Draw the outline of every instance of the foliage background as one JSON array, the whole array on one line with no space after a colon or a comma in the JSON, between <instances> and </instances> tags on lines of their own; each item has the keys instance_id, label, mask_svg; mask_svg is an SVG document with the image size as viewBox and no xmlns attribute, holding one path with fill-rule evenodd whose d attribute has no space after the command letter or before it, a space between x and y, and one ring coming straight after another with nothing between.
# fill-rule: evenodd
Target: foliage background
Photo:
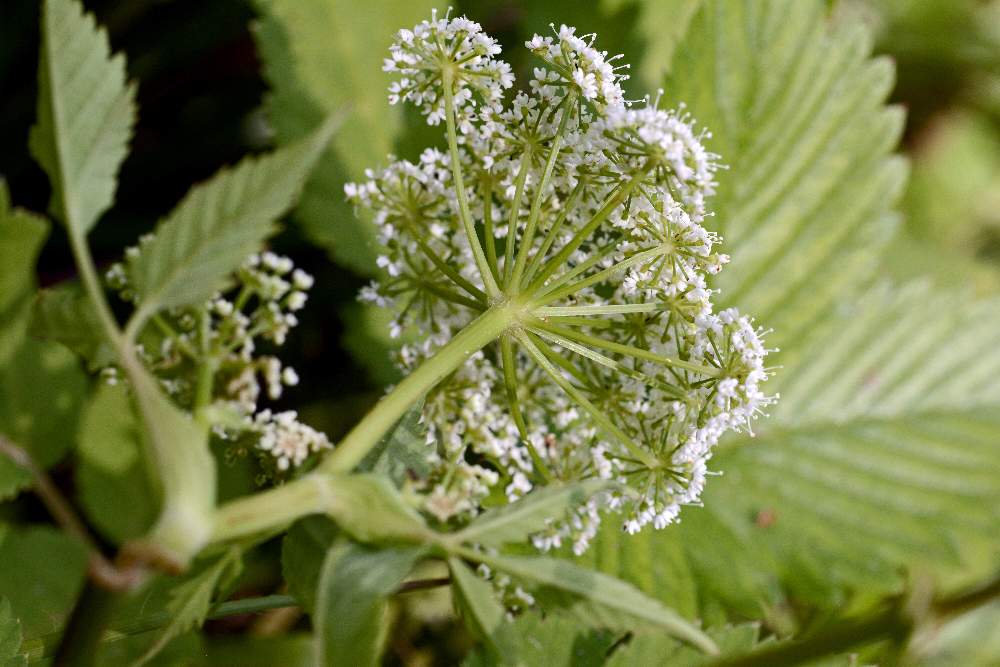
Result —
<instances>
[{"instance_id":1,"label":"foliage background","mask_svg":"<svg viewBox=\"0 0 1000 667\"><path fill-rule=\"evenodd\" d=\"M140 118L113 209L90 239L99 265L108 263L167 212L193 182L209 177L220 166L293 137L313 125L321 108L333 109L350 100L354 114L315 177L301 208L272 245L318 277L301 325L285 347L285 359L301 371L302 384L282 401L334 438L343 433L396 377L386 358L378 312L363 310L354 300L372 262L363 227L355 223L340 196L339 183L391 150L407 155L430 141L419 117L386 111L382 82L374 75L392 31L427 14L420 3L380 0L363 3L330 0L318 10L325 21L295 21L305 4L286 1L223 2L109 0L84 3L109 30L113 48L127 53L130 78L138 83ZM859 18L872 26L876 51L896 60L898 82L889 99L907 108L902 147L911 162L911 179L902 199L902 225L878 268L881 277L898 283L929 275L937 285L989 296L1000 290L1000 3L975 0L844 0L829 3L833 23ZM582 32L598 31L601 48L624 53L635 69L629 92L635 97L662 84L674 46L699 2L695 0L604 0L600 2L471 0L456 4L504 44L517 72L528 66L518 45L533 32L544 32L549 22L574 22ZM6 177L15 205L42 212L48 201L48 182L25 148L35 112L38 5L33 1L18 0L5 6L0 31L0 147L0 173ZM459 655L466 646L446 626L414 626L412 632L401 632L391 650L398 661ZM63 236L54 233L42 249L38 278L43 287L73 276L73 263ZM827 590L806 590L826 565L818 555L789 550L781 569L793 573L804 597L831 595ZM267 591L279 578L277 544L250 563L242 585L244 592ZM14 541L0 541L0 562L27 562L35 544L58 539L37 528ZM0 519L11 525L45 520L46 514L30 494L0 505ZM209 625L205 642L218 657L237 650L227 636L247 629L249 618ZM627 578L652 579L652 566L671 551L651 543L647 553L616 565ZM766 614L769 627L780 630L801 622L789 599L774 595ZM73 594L64 580L45 581L45 571L29 572L55 607ZM225 469L222 496L237 494L252 485L247 470L237 466ZM728 604L755 585L737 572L721 597ZM78 483L69 458L52 471L58 482L70 490ZM672 595L707 613L705 592L673 590ZM435 615L448 605L427 595L414 603ZM919 292L901 306L875 306L889 310L928 307ZM78 555L52 545L68 569L79 568ZM746 617L756 617L757 590L746 592ZM957 640L940 651L968 650L960 627ZM767 524L770 508L763 503L752 521ZM270 93L269 81L296 81ZM894 577L892 572L875 570L873 581ZM995 608L992 617L965 624L988 624L1000 618ZM174 649L182 655L184 642L203 641L187 636ZM264 110L266 104L279 111L271 122ZM991 553L986 550L981 568L988 571ZM612 544L602 558L618 559ZM296 24L304 33L283 32ZM45 626L44 610L35 624ZM261 657L266 648L251 647Z\"/></svg>"}]
</instances>

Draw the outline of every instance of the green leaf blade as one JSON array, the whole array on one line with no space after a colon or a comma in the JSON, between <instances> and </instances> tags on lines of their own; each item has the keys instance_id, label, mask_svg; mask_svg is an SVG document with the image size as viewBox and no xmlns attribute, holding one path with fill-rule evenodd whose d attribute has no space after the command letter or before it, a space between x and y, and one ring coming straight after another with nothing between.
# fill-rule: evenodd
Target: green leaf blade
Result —
<instances>
[{"instance_id":1,"label":"green leaf blade","mask_svg":"<svg viewBox=\"0 0 1000 667\"><path fill-rule=\"evenodd\" d=\"M517 654L511 626L505 621L505 610L497 600L492 586L477 576L459 558L449 558L448 563L452 581L453 595L467 627L479 639L486 642L490 649L498 655L503 664L516 664Z\"/></svg>"},{"instance_id":2,"label":"green leaf blade","mask_svg":"<svg viewBox=\"0 0 1000 667\"><path fill-rule=\"evenodd\" d=\"M318 665L378 665L385 633L386 600L397 588L423 554L423 548L388 549L376 551L352 544L341 544L331 548L324 563L317 596L316 627L316 656Z\"/></svg>"},{"instance_id":3,"label":"green leaf blade","mask_svg":"<svg viewBox=\"0 0 1000 667\"><path fill-rule=\"evenodd\" d=\"M255 40L264 64L264 73L271 89L266 105L280 146L298 139L324 115L346 108L351 109L344 128L323 156L306 186L296 218L312 241L327 249L338 262L363 275L372 275L377 248L374 224L358 220L343 196L344 183L361 177L364 169L383 163L402 130L402 111L385 103L390 77L381 72L382 61L397 31L429 18L434 6L443 12L445 4L423 0L377 0L364 4L343 0L255 0L261 16L255 30Z\"/></svg>"},{"instance_id":4,"label":"green leaf blade","mask_svg":"<svg viewBox=\"0 0 1000 667\"><path fill-rule=\"evenodd\" d=\"M715 653L717 649L711 639L691 623L674 611L625 582L595 571L585 569L563 560L549 557L488 555L469 553L468 555L496 570L502 571L530 584L540 587L536 595L542 595L588 622L601 627L632 630L638 625L658 629L707 653Z\"/></svg>"},{"instance_id":5,"label":"green leaf blade","mask_svg":"<svg viewBox=\"0 0 1000 667\"><path fill-rule=\"evenodd\" d=\"M203 569L188 576L185 581L172 587L166 608L171 614L170 622L159 634L157 638L138 662L138 664L146 664L165 648L169 642L191 629L202 626L209 612L216 590L230 585L242 571L242 548L233 546L220 557Z\"/></svg>"},{"instance_id":6,"label":"green leaf blade","mask_svg":"<svg viewBox=\"0 0 1000 667\"><path fill-rule=\"evenodd\" d=\"M160 223L152 240L144 246L128 267L141 303L139 321L161 309L192 304L205 300L225 286L228 277L275 229L276 220L294 203L308 174L336 127L337 120L331 117L309 136L293 145L262 157L245 159L234 168L221 170L213 179L192 189L172 213Z\"/></svg>"},{"instance_id":7,"label":"green leaf blade","mask_svg":"<svg viewBox=\"0 0 1000 667\"><path fill-rule=\"evenodd\" d=\"M9 667L20 667L27 664L26 656L20 651L22 640L20 622L14 615L9 600L0 596L0 662Z\"/></svg>"},{"instance_id":8,"label":"green leaf blade","mask_svg":"<svg viewBox=\"0 0 1000 667\"><path fill-rule=\"evenodd\" d=\"M592 479L573 484L549 486L541 490L532 492L516 502L484 513L456 535L455 539L465 542L494 546L525 541L533 534L545 529L549 521L560 519L572 508L585 502L595 494L613 486L605 480Z\"/></svg>"},{"instance_id":9,"label":"green leaf blade","mask_svg":"<svg viewBox=\"0 0 1000 667\"><path fill-rule=\"evenodd\" d=\"M39 73L38 119L29 137L31 152L49 176L53 192L50 210L76 235L84 237L114 200L118 170L126 155L135 117L135 89L126 83L125 57L111 55L106 31L98 27L92 15L84 13L82 5L74 0L46 0L42 10L42 40Z\"/></svg>"}]
</instances>

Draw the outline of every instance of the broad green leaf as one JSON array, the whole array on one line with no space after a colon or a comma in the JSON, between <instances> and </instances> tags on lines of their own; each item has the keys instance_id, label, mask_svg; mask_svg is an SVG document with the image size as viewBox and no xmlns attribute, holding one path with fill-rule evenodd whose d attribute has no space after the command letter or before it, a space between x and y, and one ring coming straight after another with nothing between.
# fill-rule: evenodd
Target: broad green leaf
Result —
<instances>
[{"instance_id":1,"label":"broad green leaf","mask_svg":"<svg viewBox=\"0 0 1000 667\"><path fill-rule=\"evenodd\" d=\"M773 645L776 641L773 636L762 640L760 625L752 623L711 628L706 633L718 644L720 657L707 656L662 635L645 634L632 637L615 648L604 666L609 667L625 667L633 665L649 665L660 664L675 667L696 667L705 665L728 664L727 659L738 661L740 657L762 646ZM859 664L870 664L863 657L859 663L857 655L833 655L819 660L797 661L793 664L811 667L849 667Z\"/></svg>"},{"instance_id":2,"label":"broad green leaf","mask_svg":"<svg viewBox=\"0 0 1000 667\"><path fill-rule=\"evenodd\" d=\"M20 667L27 664L26 656L20 651L22 638L20 622L14 615L9 601L5 598L0 598L0 663L9 667Z\"/></svg>"},{"instance_id":3,"label":"broad green leaf","mask_svg":"<svg viewBox=\"0 0 1000 667\"><path fill-rule=\"evenodd\" d=\"M263 637L243 634L228 637L224 636L207 639L200 653L191 664L197 667L220 667L226 665L245 667L313 667L315 664L313 640L306 632L293 632L283 636Z\"/></svg>"},{"instance_id":4,"label":"broad green leaf","mask_svg":"<svg viewBox=\"0 0 1000 667\"><path fill-rule=\"evenodd\" d=\"M693 16L700 6L703 0L639 0L639 14L636 27L639 34L643 39L645 47L642 58L638 65L638 75L646 90L652 93L663 86L663 77L669 70L678 42L682 39Z\"/></svg>"},{"instance_id":5,"label":"broad green leaf","mask_svg":"<svg viewBox=\"0 0 1000 667\"><path fill-rule=\"evenodd\" d=\"M651 634L646 634L633 637L615 649L606 663L606 667L625 667L631 665L646 665L661 664L679 667L693 667L699 665L711 664L713 658L704 655L666 636ZM707 632L717 644L721 657L747 652L759 644L760 627L754 624L743 625L712 629Z\"/></svg>"},{"instance_id":6,"label":"broad green leaf","mask_svg":"<svg viewBox=\"0 0 1000 667\"><path fill-rule=\"evenodd\" d=\"M129 268L140 302L140 313L147 317L160 309L191 304L204 300L226 286L231 273L274 232L277 219L293 205L309 173L336 127L337 120L329 117L316 130L300 141L266 156L246 158L234 167L224 169L207 182L193 188L170 215L159 224L152 239L141 246L139 254L129 262Z\"/></svg>"},{"instance_id":7,"label":"broad green leaf","mask_svg":"<svg viewBox=\"0 0 1000 667\"><path fill-rule=\"evenodd\" d=\"M504 664L517 664L518 655L515 645L515 639L511 626L505 620L506 611L497 599L492 585L479 577L460 559L452 557L447 560L451 576L453 596L466 626L477 639L485 642Z\"/></svg>"},{"instance_id":8,"label":"broad green leaf","mask_svg":"<svg viewBox=\"0 0 1000 667\"><path fill-rule=\"evenodd\" d=\"M101 325L90 301L77 283L69 283L56 287L42 290L37 294L34 302L29 332L34 338L58 342L83 359L91 371L96 371L116 361L115 353L102 333Z\"/></svg>"},{"instance_id":9,"label":"broad green leaf","mask_svg":"<svg viewBox=\"0 0 1000 667\"><path fill-rule=\"evenodd\" d=\"M523 665L546 665L552 667L600 667L605 664L605 656L617 640L613 633L583 627L573 619L551 614L543 617L538 611L530 611L520 615L513 621L511 634ZM484 667L495 664L493 660L478 649L463 662L463 667Z\"/></svg>"},{"instance_id":10,"label":"broad green leaf","mask_svg":"<svg viewBox=\"0 0 1000 667\"><path fill-rule=\"evenodd\" d=\"M724 237L723 250L732 256L732 263L719 274L720 306L736 305L773 331L767 342L784 350L800 340L844 298L868 282L898 222L892 207L902 192L906 171L905 163L892 155L904 123L901 110L883 105L895 79L890 61L870 58L871 40L863 27L853 22L829 28L822 3L817 0L705 0L679 48L665 86L667 106L685 104L697 123L713 134L705 143L729 168L720 172L718 194L709 202L716 215L710 222Z\"/></svg>"},{"instance_id":11,"label":"broad green leaf","mask_svg":"<svg viewBox=\"0 0 1000 667\"><path fill-rule=\"evenodd\" d=\"M513 556L477 554L476 559L494 569L508 574L531 587L546 609L564 611L595 627L633 631L638 627L652 628L666 633L711 654L715 649L713 642L700 630L664 604L648 596L629 584L599 572L583 568L559 558L536 556Z\"/></svg>"},{"instance_id":12,"label":"broad green leaf","mask_svg":"<svg viewBox=\"0 0 1000 667\"><path fill-rule=\"evenodd\" d=\"M0 434L28 452L39 467L46 468L60 461L72 446L86 388L86 380L74 356L61 346L54 343L43 343L25 338L13 349L11 358L0 369ZM8 477L10 461L0 455L0 497L17 489L20 483L5 487L4 481L14 479L23 484L30 480L21 472Z\"/></svg>"},{"instance_id":13,"label":"broad green leaf","mask_svg":"<svg viewBox=\"0 0 1000 667\"><path fill-rule=\"evenodd\" d=\"M324 563L317 593L316 612L314 618L316 638L316 665L353 665L362 666L379 664L386 628L386 600L398 587L424 553L420 548L372 550L355 544L339 544L330 549Z\"/></svg>"},{"instance_id":14,"label":"broad green leaf","mask_svg":"<svg viewBox=\"0 0 1000 667\"><path fill-rule=\"evenodd\" d=\"M126 83L125 58L121 55L111 56L106 32L96 25L93 16L84 13L82 4L75 0L45 0L41 14L41 50L39 62L38 118L30 134L30 151L48 175L53 191L50 211L76 235L84 237L114 200L117 172L126 155L135 115L134 88Z\"/></svg>"},{"instance_id":15,"label":"broad green leaf","mask_svg":"<svg viewBox=\"0 0 1000 667\"><path fill-rule=\"evenodd\" d=\"M310 178L295 215L311 239L328 250L341 263L363 274L373 274L376 254L374 225L358 220L344 198L343 183L363 176L363 170L385 163L401 127L401 111L387 104L388 75L381 73L382 62L397 31L430 17L432 7L443 9L442 3L425 0L374 0L360 4L351 0L254 0L261 16L255 32L256 42L264 63L264 74L272 90L266 105L280 145L296 140L324 116L347 108L351 115Z\"/></svg>"},{"instance_id":16,"label":"broad green leaf","mask_svg":"<svg viewBox=\"0 0 1000 667\"><path fill-rule=\"evenodd\" d=\"M311 516L302 519L295 523L284 537L282 543L282 573L291 593L309 613L315 608L315 594L323 563L330 548L338 534L336 526L327 517Z\"/></svg>"},{"instance_id":17,"label":"broad green leaf","mask_svg":"<svg viewBox=\"0 0 1000 667\"><path fill-rule=\"evenodd\" d=\"M35 289L35 266L39 252L48 234L48 224L44 220L19 209L12 209L6 182L0 178L0 264L3 268L0 272L0 398L14 400L16 405L6 408L0 403L0 434L14 439L24 435L24 419L34 421L35 410L41 406L35 404L30 412L22 413L23 403L10 394L10 387L25 379L23 371L26 365L32 365L32 360L24 358L23 353L37 352L37 345L25 350L30 344L25 341L28 308ZM0 455L0 500L12 496L31 481L29 473L5 456ZM55 456L47 456L51 464L64 449L59 443L54 443ZM26 447L30 443L16 442L18 446Z\"/></svg>"},{"instance_id":18,"label":"broad green leaf","mask_svg":"<svg viewBox=\"0 0 1000 667\"><path fill-rule=\"evenodd\" d=\"M612 486L604 480L595 479L577 483L564 485L553 485L530 493L516 502L484 513L456 535L456 539L464 542L495 546L527 540L531 535L545 529L549 522L563 518L569 510L585 502L595 494Z\"/></svg>"},{"instance_id":19,"label":"broad green leaf","mask_svg":"<svg viewBox=\"0 0 1000 667\"><path fill-rule=\"evenodd\" d=\"M141 447L142 427L136 418L127 391L123 385L102 385L95 393L85 411L80 426L77 452L76 483L80 504L90 522L109 540L118 543L140 536L151 526L158 508L158 498L156 486L150 475Z\"/></svg>"},{"instance_id":20,"label":"broad green leaf","mask_svg":"<svg viewBox=\"0 0 1000 667\"><path fill-rule=\"evenodd\" d=\"M756 438L731 437L713 459L712 468L725 473L707 484L702 508L686 508L680 524L624 539L614 522L605 526L586 560L669 602L677 592L660 579L637 576L632 554L671 554L692 572L702 619L760 618L789 603L841 609L854 591L874 595L900 591L902 567L923 566L948 576L973 576L1000 553L1000 383L1000 350L994 341L1000 322L997 300L974 302L963 296L919 287L870 290L874 270L886 251L904 168L889 154L898 136L899 113L882 105L893 76L885 62L869 59L868 38L855 25L827 26L820 2L777 0L705 1L677 54L668 88L672 101L685 100L694 117L714 131L709 145L731 167L722 177L714 206L732 261L719 280L723 298L776 330L767 340L782 349L773 362L781 365L765 390L782 395L771 416L755 424Z\"/></svg>"},{"instance_id":21,"label":"broad green leaf","mask_svg":"<svg viewBox=\"0 0 1000 667\"><path fill-rule=\"evenodd\" d=\"M185 581L178 583L171 589L166 608L171 614L171 621L159 634L156 640L140 660L139 664L145 664L154 657L173 639L193 628L199 627L203 624L211 606L216 590L230 585L242 571L242 548L232 547L205 568L188 576Z\"/></svg>"},{"instance_id":22,"label":"broad green leaf","mask_svg":"<svg viewBox=\"0 0 1000 667\"><path fill-rule=\"evenodd\" d=\"M0 525L0 596L8 599L14 614L20 620L23 638L32 639L48 633L61 632L84 582L87 559L85 551L76 541L52 527L44 526L18 528Z\"/></svg>"},{"instance_id":23,"label":"broad green leaf","mask_svg":"<svg viewBox=\"0 0 1000 667\"><path fill-rule=\"evenodd\" d=\"M0 178L0 265L3 269L0 273L0 369L5 364L23 335L26 323L24 315L36 288L35 267L38 255L48 235L49 225L45 220L21 209L12 208L6 181Z\"/></svg>"},{"instance_id":24,"label":"broad green leaf","mask_svg":"<svg viewBox=\"0 0 1000 667\"><path fill-rule=\"evenodd\" d=\"M398 486L410 475L423 479L430 473L427 458L426 428L421 423L423 401L419 401L403 415L392 430L384 436L379 442L366 456L359 465L359 470L369 471L387 476Z\"/></svg>"}]
</instances>

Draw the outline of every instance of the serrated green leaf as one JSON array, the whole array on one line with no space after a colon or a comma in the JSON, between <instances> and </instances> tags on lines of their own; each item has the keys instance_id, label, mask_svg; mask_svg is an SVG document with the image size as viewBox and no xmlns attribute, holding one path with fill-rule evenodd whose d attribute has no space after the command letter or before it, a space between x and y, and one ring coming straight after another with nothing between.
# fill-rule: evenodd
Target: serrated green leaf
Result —
<instances>
[{"instance_id":1,"label":"serrated green leaf","mask_svg":"<svg viewBox=\"0 0 1000 667\"><path fill-rule=\"evenodd\" d=\"M39 63L38 117L29 139L32 154L48 175L52 186L51 213L68 226L72 234L84 236L113 202L118 170L126 155L135 115L134 104L135 89L126 83L125 59L121 54L112 58L106 33L76 0L45 0L41 15L41 51Z\"/></svg>"},{"instance_id":2,"label":"serrated green leaf","mask_svg":"<svg viewBox=\"0 0 1000 667\"><path fill-rule=\"evenodd\" d=\"M513 503L483 513L455 536L458 541L493 546L500 546L508 543L525 541L533 534L545 529L547 523L563 518L569 510L585 502L595 494L612 486L609 482L597 478L577 483L564 485L552 485L530 493Z\"/></svg>"},{"instance_id":3,"label":"serrated green leaf","mask_svg":"<svg viewBox=\"0 0 1000 667\"><path fill-rule=\"evenodd\" d=\"M151 526L158 510L158 495L156 487L150 477L141 447L142 427L135 415L127 391L123 385L102 385L94 394L83 415L79 432L75 478L80 504L90 522L109 540L118 543L140 536Z\"/></svg>"},{"instance_id":4,"label":"serrated green leaf","mask_svg":"<svg viewBox=\"0 0 1000 667\"><path fill-rule=\"evenodd\" d=\"M34 338L58 342L83 359L92 372L116 362L116 354L101 332L101 325L90 301L77 283L69 283L58 287L41 290L35 297L29 330L30 335Z\"/></svg>"},{"instance_id":5,"label":"serrated green leaf","mask_svg":"<svg viewBox=\"0 0 1000 667\"><path fill-rule=\"evenodd\" d=\"M782 348L774 363L782 365L765 389L782 395L770 418L754 424L758 438L730 438L712 461L725 474L707 484L702 508L686 508L681 524L623 539L616 525L605 526L588 558L604 571L625 577L665 601L674 593L655 579L640 580L629 560L615 553L679 553L693 574L702 618L763 617L769 605L793 601L830 608L843 607L851 590L874 594L899 591L901 566L932 563L937 571L1000 553L997 508L1000 504L998 348L992 341L1000 324L996 300L978 303L935 290L869 291L869 286L894 226L892 209L906 170L890 153L898 137L900 114L882 105L893 79L889 65L869 58L869 39L856 25L828 26L820 3L783 0L706 1L678 52L667 88L671 103L685 101L695 118L715 133L708 143L731 166L722 176L714 207L733 262L720 276L721 297L776 329L767 341Z\"/></svg>"},{"instance_id":6,"label":"serrated green leaf","mask_svg":"<svg viewBox=\"0 0 1000 667\"><path fill-rule=\"evenodd\" d=\"M512 635L517 644L517 651L523 665L548 665L552 667L599 667L605 664L605 657L617 638L614 633L586 628L572 619L557 615L544 616L536 611L528 611L518 616L512 624ZM484 667L495 664L493 660L477 650L463 661L463 667Z\"/></svg>"},{"instance_id":7,"label":"serrated green leaf","mask_svg":"<svg viewBox=\"0 0 1000 667\"><path fill-rule=\"evenodd\" d=\"M76 541L52 527L36 526L25 528L8 527L0 523L0 596L8 599L15 616L20 619L23 639L33 639L45 634L61 631L72 609L78 594L84 582L87 559L84 548Z\"/></svg>"},{"instance_id":8,"label":"serrated green leaf","mask_svg":"<svg viewBox=\"0 0 1000 667\"><path fill-rule=\"evenodd\" d=\"M294 524L282 540L282 572L290 592L310 614L314 610L317 585L325 558L338 533L336 526L330 519L320 516L311 516L302 519Z\"/></svg>"},{"instance_id":9,"label":"serrated green leaf","mask_svg":"<svg viewBox=\"0 0 1000 667\"><path fill-rule=\"evenodd\" d=\"M299 138L323 116L346 108L351 111L345 126L321 160L307 185L295 216L313 241L329 250L337 261L363 274L373 274L376 252L374 225L358 221L343 195L343 183L361 177L364 169L383 163L391 150L401 126L399 109L386 105L389 76L381 73L382 60L397 31L430 17L432 7L444 8L440 2L403 0L376 0L364 4L345 0L255 0L261 17L255 31L256 43L264 62L264 73L272 91L266 103L280 146Z\"/></svg>"},{"instance_id":10,"label":"serrated green leaf","mask_svg":"<svg viewBox=\"0 0 1000 667\"><path fill-rule=\"evenodd\" d=\"M171 621L159 634L156 640L139 661L139 664L145 664L159 653L170 641L191 629L202 626L210 609L216 589L227 587L242 571L242 548L233 547L203 569L188 576L185 581L177 584L171 589L166 608L171 614Z\"/></svg>"},{"instance_id":11,"label":"serrated green leaf","mask_svg":"<svg viewBox=\"0 0 1000 667\"><path fill-rule=\"evenodd\" d=\"M224 169L207 182L193 188L170 215L159 224L151 241L143 245L138 255L129 262L129 270L140 302L139 321L161 309L186 305L203 301L225 286L232 272L274 232L277 219L293 205L311 169L337 126L337 119L329 118L305 138L289 146L262 157L247 158L231 169Z\"/></svg>"},{"instance_id":12,"label":"serrated green leaf","mask_svg":"<svg viewBox=\"0 0 1000 667\"><path fill-rule=\"evenodd\" d=\"M615 649L606 663L606 667L625 667L631 665L667 664L679 667L694 667L698 665L710 664L714 658L706 656L666 636L651 634L641 634L631 638L625 643ZM721 657L743 653L752 649L759 644L760 627L754 623L735 626L730 626L708 630L707 634L716 642Z\"/></svg>"},{"instance_id":13,"label":"serrated green leaf","mask_svg":"<svg viewBox=\"0 0 1000 667\"><path fill-rule=\"evenodd\" d=\"M901 194L906 174L905 162L891 155L904 124L901 110L883 105L893 83L893 68L886 59L870 59L871 39L860 24L827 25L823 4L815 0L707 0L692 22L665 84L665 105L685 104L698 124L712 132L705 144L729 167L720 173L718 195L709 203L715 212L712 222L724 238L724 251L732 256L732 264L717 277L722 306L735 305L774 330L767 342L783 350L801 339L844 297L867 284L898 222L892 208Z\"/></svg>"},{"instance_id":14,"label":"serrated green leaf","mask_svg":"<svg viewBox=\"0 0 1000 667\"><path fill-rule=\"evenodd\" d=\"M0 663L8 667L20 667L27 664L27 660L20 649L22 640L20 622L14 615L10 603L6 598L0 597Z\"/></svg>"},{"instance_id":15,"label":"serrated green leaf","mask_svg":"<svg viewBox=\"0 0 1000 667\"><path fill-rule=\"evenodd\" d=\"M676 48L683 37L693 16L700 6L703 0L647 0L639 2L639 15L637 21L637 31L646 44L638 69L639 76L645 88L650 91L654 91L663 86L663 78L670 68Z\"/></svg>"},{"instance_id":16,"label":"serrated green leaf","mask_svg":"<svg viewBox=\"0 0 1000 667\"><path fill-rule=\"evenodd\" d=\"M548 604L547 610L567 612L594 627L628 630L634 630L638 627L655 628L710 653L715 653L715 645L704 633L673 610L627 583L599 572L585 569L564 560L551 557L490 555L476 554L474 558L494 569L508 574L533 588L534 594Z\"/></svg>"},{"instance_id":17,"label":"serrated green leaf","mask_svg":"<svg viewBox=\"0 0 1000 667\"><path fill-rule=\"evenodd\" d=\"M1000 376L1000 353L990 335L1000 327L1000 300L976 302L918 287L899 293L878 291L865 298L848 317L831 321L804 346L800 363L777 378L783 400L757 442L722 453L717 465L730 473L711 491L719 495L708 508L744 540L771 551L778 564L805 563L798 587L787 570L776 573L803 596L809 595L802 578L820 593L832 585L892 592L900 587L899 566L921 564L938 572L964 568L978 552L1000 554Z\"/></svg>"},{"instance_id":18,"label":"serrated green leaf","mask_svg":"<svg viewBox=\"0 0 1000 667\"><path fill-rule=\"evenodd\" d=\"M386 600L397 588L425 552L420 548L401 548L373 550L355 544L339 544L331 548L324 563L320 579L314 620L316 628L316 665L378 665L386 628Z\"/></svg>"},{"instance_id":19,"label":"serrated green leaf","mask_svg":"<svg viewBox=\"0 0 1000 667\"><path fill-rule=\"evenodd\" d=\"M423 401L419 401L403 415L392 430L381 438L379 442L366 456L358 466L359 471L368 471L387 476L397 485L401 485L410 474L418 478L425 478L429 473L430 469L427 459L426 428L421 423Z\"/></svg>"},{"instance_id":20,"label":"serrated green leaf","mask_svg":"<svg viewBox=\"0 0 1000 667\"><path fill-rule=\"evenodd\" d=\"M464 562L456 558L448 558L448 564L452 582L453 596L466 626L475 637L484 642L503 664L517 664L518 656L512 626L505 621L506 611L497 599L493 586L477 576Z\"/></svg>"}]
</instances>

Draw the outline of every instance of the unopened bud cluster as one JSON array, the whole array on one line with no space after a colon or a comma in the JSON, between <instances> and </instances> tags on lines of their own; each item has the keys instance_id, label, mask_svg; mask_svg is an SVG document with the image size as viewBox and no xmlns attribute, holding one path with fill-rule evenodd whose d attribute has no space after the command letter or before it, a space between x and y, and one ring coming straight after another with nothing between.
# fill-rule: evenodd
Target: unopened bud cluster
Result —
<instances>
[{"instance_id":1,"label":"unopened bud cluster","mask_svg":"<svg viewBox=\"0 0 1000 667\"><path fill-rule=\"evenodd\" d=\"M425 510L442 522L464 522L479 512L486 498L516 500L538 485L594 478L619 482L534 539L544 550L569 542L578 553L586 548L605 512L618 512L627 531L673 523L682 505L698 502L714 445L726 431L744 429L772 401L759 386L768 377L761 331L733 309L715 312L708 278L728 263L710 226L707 202L715 187L716 156L707 152L686 114L659 109L657 99L628 105L621 89L625 68L566 25L525 45L541 60L526 88L505 102L501 93L512 85L509 66L498 58L500 48L471 20L436 17L400 34L384 69L399 75L389 99L416 103L431 124L447 123L449 151L427 148L415 162L395 160L345 188L350 202L373 213L385 251L378 261L384 276L361 292L362 300L395 310L394 334L412 327L421 340L403 346L398 359L405 370L425 362L479 315L503 301L525 304L521 321L455 371L426 397L423 410L434 473L426 482Z\"/></svg>"}]
</instances>

